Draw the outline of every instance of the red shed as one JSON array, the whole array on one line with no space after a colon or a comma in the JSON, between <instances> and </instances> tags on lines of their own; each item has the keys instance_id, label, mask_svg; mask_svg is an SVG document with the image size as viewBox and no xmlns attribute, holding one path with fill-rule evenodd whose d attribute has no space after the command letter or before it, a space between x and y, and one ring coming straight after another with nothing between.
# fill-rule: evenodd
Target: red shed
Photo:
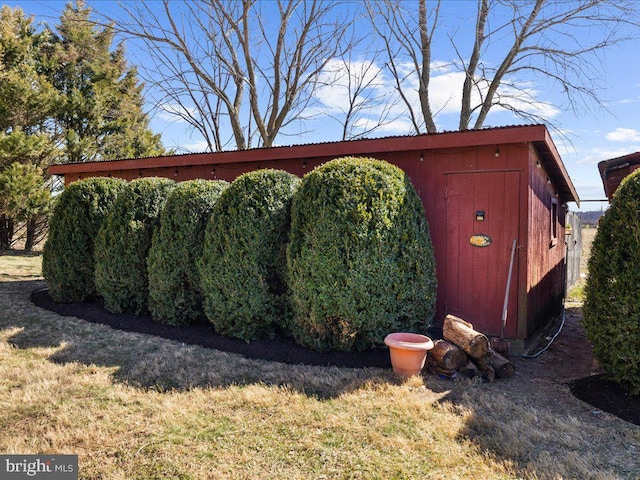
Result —
<instances>
[{"instance_id":1,"label":"red shed","mask_svg":"<svg viewBox=\"0 0 640 480\"><path fill-rule=\"evenodd\" d=\"M66 183L93 176L110 176L128 179L150 176L168 177L179 181L197 178L232 180L242 173L261 168L277 168L301 175L322 163L341 156L366 156L385 160L403 169L410 177L423 202L430 227L436 258L438 290L435 324L440 325L447 313L459 316L474 324L477 329L491 336L499 336L513 241L516 247L508 299L508 315L504 336L515 341L512 347L521 349L529 337L561 308L565 282L565 216L568 202L580 200L546 127L542 125L532 125L418 135L210 153L190 154L150 158L57 165L49 168L52 175L63 175Z\"/></svg>"},{"instance_id":2,"label":"red shed","mask_svg":"<svg viewBox=\"0 0 640 480\"><path fill-rule=\"evenodd\" d=\"M636 152L624 156L598 162L598 166L606 195L609 201L611 201L616 190L623 179L640 167L640 152Z\"/></svg>"}]
</instances>

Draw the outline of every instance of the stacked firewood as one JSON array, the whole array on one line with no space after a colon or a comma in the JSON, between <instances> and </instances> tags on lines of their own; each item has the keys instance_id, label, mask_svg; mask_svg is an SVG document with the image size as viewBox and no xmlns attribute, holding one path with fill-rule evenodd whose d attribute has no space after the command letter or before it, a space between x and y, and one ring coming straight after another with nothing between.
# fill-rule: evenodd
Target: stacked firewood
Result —
<instances>
[{"instance_id":1,"label":"stacked firewood","mask_svg":"<svg viewBox=\"0 0 640 480\"><path fill-rule=\"evenodd\" d=\"M473 329L473 325L453 315L447 315L443 327L443 334L444 340L436 340L433 349L428 352L426 364L428 370L433 373L450 377L454 377L459 374L469 378L482 377L490 382L494 382L496 378L510 378L515 370L515 365L502 355L496 352L491 348L489 340L485 335Z\"/></svg>"}]
</instances>

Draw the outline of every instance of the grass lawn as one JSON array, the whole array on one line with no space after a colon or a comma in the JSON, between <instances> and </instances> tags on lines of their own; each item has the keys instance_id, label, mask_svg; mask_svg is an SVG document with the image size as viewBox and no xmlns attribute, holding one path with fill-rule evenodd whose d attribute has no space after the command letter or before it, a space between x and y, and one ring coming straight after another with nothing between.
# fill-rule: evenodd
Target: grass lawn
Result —
<instances>
[{"instance_id":1,"label":"grass lawn","mask_svg":"<svg viewBox=\"0 0 640 480\"><path fill-rule=\"evenodd\" d=\"M31 292L46 285L40 276L40 255L0 254L0 452L12 454L60 453L79 454L80 478L91 479L480 479L639 478L640 428L593 409L571 396L566 385L529 378L525 372L495 384L445 381L431 376L413 378L401 384L390 371L375 369L349 369L295 366L251 360L240 356L121 331L57 315L34 306L28 299Z\"/></svg>"}]
</instances>

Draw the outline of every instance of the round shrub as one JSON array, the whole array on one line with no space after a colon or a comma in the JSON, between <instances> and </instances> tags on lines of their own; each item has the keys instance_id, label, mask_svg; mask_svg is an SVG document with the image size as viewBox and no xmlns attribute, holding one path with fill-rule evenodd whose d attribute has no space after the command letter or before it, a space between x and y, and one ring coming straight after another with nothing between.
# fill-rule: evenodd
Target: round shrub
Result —
<instances>
[{"instance_id":1,"label":"round shrub","mask_svg":"<svg viewBox=\"0 0 640 480\"><path fill-rule=\"evenodd\" d=\"M153 231L158 226L160 213L171 189L176 185L174 181L162 178L142 178L130 182L118 197L113 208L100 228L96 241L96 258L95 281L98 292L104 299L105 309L115 313L130 311L136 314L141 314L147 312L148 292L147 256L151 244Z\"/></svg>"},{"instance_id":2,"label":"round shrub","mask_svg":"<svg viewBox=\"0 0 640 480\"><path fill-rule=\"evenodd\" d=\"M593 244L588 267L589 273L585 288L584 325L588 337L593 344L595 356L612 378L631 394L636 395L640 394L640 192L640 170L627 177L615 193L612 203L600 222Z\"/></svg>"},{"instance_id":3,"label":"round shrub","mask_svg":"<svg viewBox=\"0 0 640 480\"><path fill-rule=\"evenodd\" d=\"M430 324L433 316L436 291L435 261L428 227L423 206L407 175L398 168L379 160L347 157L331 161L317 168L305 176L293 200L291 235L288 250L288 278L294 314L292 333L298 343L316 350L361 350L381 344L388 333L396 331L423 332Z\"/></svg>"},{"instance_id":4,"label":"round shrub","mask_svg":"<svg viewBox=\"0 0 640 480\"><path fill-rule=\"evenodd\" d=\"M199 288L199 278L196 268L196 262L202 254L205 229L213 208L221 193L229 185L226 181L193 180L180 183L170 193L160 217L160 226L154 235L148 258L149 290L149 309L154 319L162 323L180 326L189 325L203 315L202 298Z\"/></svg>"},{"instance_id":5,"label":"round shrub","mask_svg":"<svg viewBox=\"0 0 640 480\"><path fill-rule=\"evenodd\" d=\"M276 170L261 170L241 175L221 195L214 208L206 230L202 259L200 269L205 314L220 334L237 337L248 341L273 335L278 326L286 328L287 310L285 273L286 265L286 246L290 224L290 207L293 194L300 182L299 178L287 172Z\"/></svg>"},{"instance_id":6,"label":"round shrub","mask_svg":"<svg viewBox=\"0 0 640 480\"><path fill-rule=\"evenodd\" d=\"M54 301L63 303L82 302L97 294L94 281L95 260L94 255L94 244L96 236L107 214L112 208L119 193L125 188L126 182L112 178L91 178L70 183L57 198L43 252L42 266L43 274L49 287L49 293Z\"/></svg>"}]
</instances>

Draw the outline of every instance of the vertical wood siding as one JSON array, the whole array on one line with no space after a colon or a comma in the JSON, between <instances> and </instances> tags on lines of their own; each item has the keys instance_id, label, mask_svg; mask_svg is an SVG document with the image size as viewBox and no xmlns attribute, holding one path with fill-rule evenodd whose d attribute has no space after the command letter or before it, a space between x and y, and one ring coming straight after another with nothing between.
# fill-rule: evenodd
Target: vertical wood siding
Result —
<instances>
[{"instance_id":1,"label":"vertical wood siding","mask_svg":"<svg viewBox=\"0 0 640 480\"><path fill-rule=\"evenodd\" d=\"M429 150L406 150L367 153L366 156L386 160L404 170L411 179L424 205L435 251L438 287L435 323L441 325L446 314L453 313L467 319L487 335L500 335L502 311L513 238L518 240L509 295L509 306L505 337L525 339L558 308L562 297L564 274L564 209L560 203L557 209L557 244L551 245L552 202L555 197L554 187L547 182L547 175L543 168L537 168L538 152L529 141L504 144ZM282 169L300 176L340 154L266 161L251 159L252 152L248 150L242 160L233 163L189 165L187 157L175 166L134 170L95 171L90 174L70 174L65 177L66 184L86 176L112 176L130 180L143 176L159 176L181 181L195 178L233 180L242 173L262 168ZM473 247L468 240L474 233L491 236L492 244L487 247ZM485 221L476 220L475 213L480 210L485 211Z\"/></svg>"}]
</instances>

